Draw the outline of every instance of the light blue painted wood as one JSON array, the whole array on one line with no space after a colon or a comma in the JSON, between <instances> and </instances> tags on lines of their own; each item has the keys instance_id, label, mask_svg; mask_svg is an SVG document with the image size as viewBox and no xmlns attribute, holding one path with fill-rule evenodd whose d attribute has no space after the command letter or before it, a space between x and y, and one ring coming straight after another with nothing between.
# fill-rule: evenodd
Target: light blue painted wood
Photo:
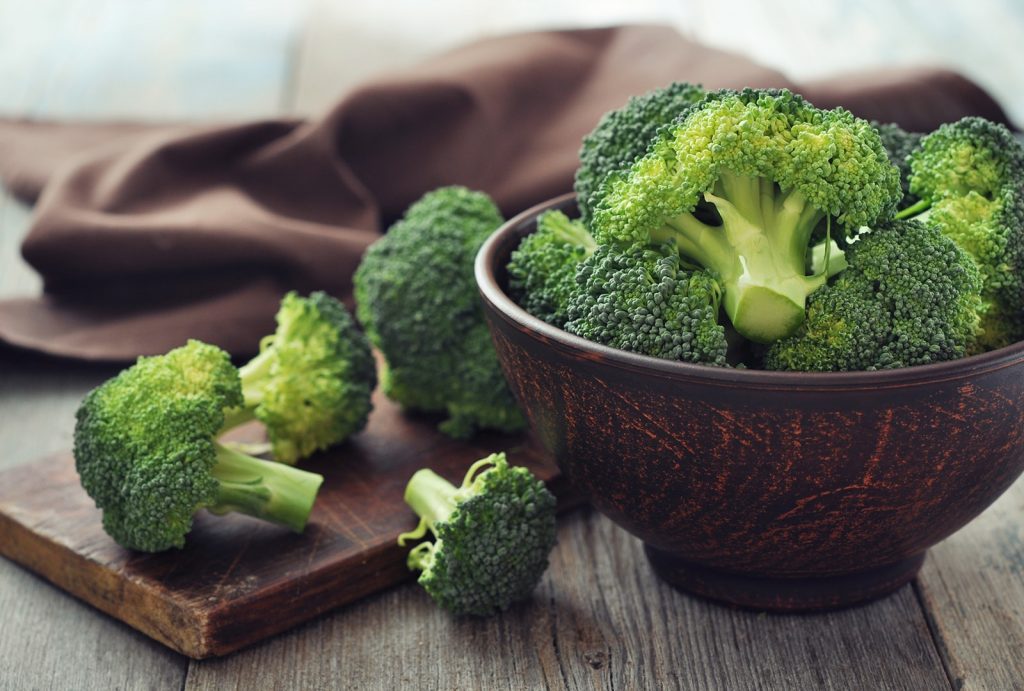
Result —
<instances>
[{"instance_id":1,"label":"light blue painted wood","mask_svg":"<svg viewBox=\"0 0 1024 691\"><path fill-rule=\"evenodd\" d=\"M0 13L0 115L61 119L90 119L179 120L245 118L275 115L281 110L292 68L293 43L305 18L305 1L247 0L138 0L1 0Z\"/></svg>"}]
</instances>

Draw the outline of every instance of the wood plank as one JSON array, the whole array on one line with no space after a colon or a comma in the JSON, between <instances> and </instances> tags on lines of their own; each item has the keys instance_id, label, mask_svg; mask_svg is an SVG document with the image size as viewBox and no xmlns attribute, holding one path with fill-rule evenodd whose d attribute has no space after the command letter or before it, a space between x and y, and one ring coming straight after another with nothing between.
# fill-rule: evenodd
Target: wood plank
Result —
<instances>
[{"instance_id":1,"label":"wood plank","mask_svg":"<svg viewBox=\"0 0 1024 691\"><path fill-rule=\"evenodd\" d=\"M526 466L568 498L556 469L523 436L478 435L471 443L452 440L436 431L437 418L408 416L378 392L367 430L302 466L326 477L304 535L294 535L286 529L235 514L220 518L201 511L183 550L151 555L130 552L116 545L102 530L99 512L81 488L71 455L65 453L0 473L0 554L24 565L65 590L174 649L195 658L226 654L359 598L408 579L404 550L396 545L397 534L415 528L416 520L402 499L405 484L418 467L428 466L458 483L472 462L497 450L507 450L511 463Z\"/></svg>"},{"instance_id":2,"label":"wood plank","mask_svg":"<svg viewBox=\"0 0 1024 691\"><path fill-rule=\"evenodd\" d=\"M935 631L942 642L942 651L955 687L966 689L1024 689L1024 574L1024 479L1019 481L988 510L966 528L933 549L918 579L918 589Z\"/></svg>"},{"instance_id":3,"label":"wood plank","mask_svg":"<svg viewBox=\"0 0 1024 691\"><path fill-rule=\"evenodd\" d=\"M911 587L906 587L889 598L862 608L810 616L767 615L725 608L678 593L660 582L646 563L640 543L596 513L580 509L560 522L559 541L549 570L532 600L492 619L455 619L440 611L416 585L403 586L347 608L273 640L227 658L193 662L185 688L193 691L221 689L253 690L278 688L388 690L400 688L521 689L943 689L949 685Z\"/></svg>"}]
</instances>

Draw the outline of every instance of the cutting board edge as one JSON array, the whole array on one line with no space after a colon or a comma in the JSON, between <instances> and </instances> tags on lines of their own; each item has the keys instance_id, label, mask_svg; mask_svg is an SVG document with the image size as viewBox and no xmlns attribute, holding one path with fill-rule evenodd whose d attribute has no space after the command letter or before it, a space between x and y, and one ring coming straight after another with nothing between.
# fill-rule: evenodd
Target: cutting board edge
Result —
<instances>
[{"instance_id":1,"label":"cutting board edge","mask_svg":"<svg viewBox=\"0 0 1024 691\"><path fill-rule=\"evenodd\" d=\"M139 582L129 579L118 580L110 570L24 524L0 510L0 554L79 600L176 651L196 660L215 655L204 642L204 631L209 625L172 598L155 593ZM65 564L64 568L55 571L42 566L47 563ZM99 589L93 588L90 584L99 584ZM136 612L151 614L144 617Z\"/></svg>"}]
</instances>

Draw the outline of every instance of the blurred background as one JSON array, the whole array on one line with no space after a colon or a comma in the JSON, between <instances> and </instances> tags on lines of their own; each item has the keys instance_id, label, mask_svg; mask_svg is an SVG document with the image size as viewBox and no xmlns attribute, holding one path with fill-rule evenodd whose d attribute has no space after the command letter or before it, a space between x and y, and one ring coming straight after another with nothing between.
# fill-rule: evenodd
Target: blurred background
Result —
<instances>
[{"instance_id":1,"label":"blurred background","mask_svg":"<svg viewBox=\"0 0 1024 691\"><path fill-rule=\"evenodd\" d=\"M743 54L782 71L795 81L869 67L927 64L953 67L987 88L1018 122L1024 122L1024 8L1022 0L787 0L588 0L519 0L497 4L472 0L388 0L382 3L335 0L0 0L0 115L87 119L156 119L241 118L282 113L313 114L327 106L347 88L379 72L404 67L432 53L484 36L541 28L636 23L667 23L692 39Z\"/></svg>"},{"instance_id":2,"label":"blurred background","mask_svg":"<svg viewBox=\"0 0 1024 691\"><path fill-rule=\"evenodd\" d=\"M76 120L198 121L247 119L283 114L316 115L354 85L377 74L406 67L431 54L468 41L497 34L554 27L598 26L621 23L664 23L701 42L743 54L783 72L796 82L866 68L928 64L955 68L989 90L1018 124L1024 122L1024 2L1020 0L973 0L966 2L923 0L786 0L768 3L755 0L589 0L518 0L499 5L473 0L390 0L384 3L343 0L0 0L0 117ZM38 292L39 280L16 256L28 222L28 210L0 192L0 255L8 260L0 276L0 297Z\"/></svg>"}]
</instances>

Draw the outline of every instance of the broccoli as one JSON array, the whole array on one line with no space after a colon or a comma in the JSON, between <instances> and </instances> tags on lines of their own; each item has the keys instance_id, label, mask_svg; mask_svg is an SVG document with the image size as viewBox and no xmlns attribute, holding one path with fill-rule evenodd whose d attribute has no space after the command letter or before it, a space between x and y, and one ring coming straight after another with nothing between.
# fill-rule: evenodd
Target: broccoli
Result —
<instances>
[{"instance_id":1,"label":"broccoli","mask_svg":"<svg viewBox=\"0 0 1024 691\"><path fill-rule=\"evenodd\" d=\"M477 427L515 432L525 424L502 374L485 320L473 273L474 256L487 237L503 222L500 212L485 194L460 187L445 187L429 193L406 210L405 216L368 249L354 277L358 316L374 346L382 352L386 361L381 373L382 388L387 396L409 409L447 413L449 417L439 428L454 437L468 437Z\"/></svg>"},{"instance_id":2,"label":"broccoli","mask_svg":"<svg viewBox=\"0 0 1024 691\"><path fill-rule=\"evenodd\" d=\"M259 355L240 369L244 402L242 407L229 411L225 423L226 429L256 418L265 424L275 460L290 464L340 442L364 428L372 408L371 396L376 384L376 369L369 343L343 305L323 292L314 292L306 299L291 291L284 298L278 311L276 332L262 340Z\"/></svg>"},{"instance_id":3,"label":"broccoli","mask_svg":"<svg viewBox=\"0 0 1024 691\"><path fill-rule=\"evenodd\" d=\"M908 160L909 154L917 148L925 134L909 132L894 123L880 123L872 121L872 123L878 131L883 145L891 163L899 169L903 196L899 206L909 206L918 200L916 196L909 191L909 182L910 168Z\"/></svg>"},{"instance_id":4,"label":"broccoli","mask_svg":"<svg viewBox=\"0 0 1024 691\"><path fill-rule=\"evenodd\" d=\"M435 539L418 545L408 555L408 566L412 571L421 571L418 581L439 605L455 614L488 615L530 595L548 565L548 556L555 542L555 499L542 483L524 467L509 467L504 452L479 460L471 466L461 486L456 487L429 469L421 469L413 475L405 490L405 500L421 519L416 530L398 536L399 545L423 538L429 530Z\"/></svg>"},{"instance_id":5,"label":"broccoli","mask_svg":"<svg viewBox=\"0 0 1024 691\"><path fill-rule=\"evenodd\" d=\"M103 512L103 528L118 543L130 549L156 552L184 545L185 535L190 531L194 513L204 508L218 515L233 511L278 523L300 532L304 529L323 476L248 456L220 445L214 440L224 423L224 411L242 404L242 390L238 373L223 350L197 341L193 341L164 355L139 358L137 363L89 393L78 410L73 452L82 485Z\"/></svg>"},{"instance_id":6,"label":"broccoli","mask_svg":"<svg viewBox=\"0 0 1024 691\"><path fill-rule=\"evenodd\" d=\"M724 309L738 333L754 342L769 343L793 333L805 319L805 298L826 283L830 270L807 276L807 259L813 231L823 221L829 230L833 219L849 231L890 216L900 196L899 170L890 164L876 129L842 109L822 111L788 91L748 90L712 92L681 119L661 130L643 158L608 178L591 200L594 205L592 230L599 244L630 244L674 241L683 255L715 273L722 287Z\"/></svg>"},{"instance_id":7,"label":"broccoli","mask_svg":"<svg viewBox=\"0 0 1024 691\"><path fill-rule=\"evenodd\" d=\"M967 117L957 122L944 125L923 139L920 146L910 154L910 191L920 197L920 202L898 213L897 218L916 218L935 225L971 255L979 266L984 283L983 296L989 304L979 342L983 347L997 348L1024 338L1024 181L1024 149L1005 126L977 117Z\"/></svg>"},{"instance_id":8,"label":"broccoli","mask_svg":"<svg viewBox=\"0 0 1024 691\"><path fill-rule=\"evenodd\" d=\"M672 122L703 98L705 91L698 85L679 82L631 99L622 108L606 113L593 131L584 138L580 154L580 164L575 176L575 190L582 220L589 225L591 218L591 198L608 174L627 167L646 153L648 145L654 138L659 128Z\"/></svg>"},{"instance_id":9,"label":"broccoli","mask_svg":"<svg viewBox=\"0 0 1024 691\"><path fill-rule=\"evenodd\" d=\"M587 339L613 347L656 357L715 365L725 365L727 346L724 327L718 323L720 290L718 283L708 271L685 266L674 246L670 243L662 246L634 246L623 251L611 246L600 247L589 259L582 263L577 274L578 289L569 303L566 330Z\"/></svg>"},{"instance_id":10,"label":"broccoli","mask_svg":"<svg viewBox=\"0 0 1024 691\"><path fill-rule=\"evenodd\" d=\"M963 357L975 341L984 304L981 298L981 275L970 257L936 228L913 221L894 221L865 231L847 246L846 257L849 267L830 284L809 296L806 320L794 335L776 342L767 349L765 369L811 371L871 370L907 367Z\"/></svg>"},{"instance_id":11,"label":"broccoli","mask_svg":"<svg viewBox=\"0 0 1024 691\"><path fill-rule=\"evenodd\" d=\"M559 328L564 326L569 299L576 287L575 277L578 265L595 251L596 243L581 221L569 219L563 212L551 210L544 213L537 219L537 230L524 238L512 253L508 266L510 291L519 304L530 313Z\"/></svg>"}]
</instances>

